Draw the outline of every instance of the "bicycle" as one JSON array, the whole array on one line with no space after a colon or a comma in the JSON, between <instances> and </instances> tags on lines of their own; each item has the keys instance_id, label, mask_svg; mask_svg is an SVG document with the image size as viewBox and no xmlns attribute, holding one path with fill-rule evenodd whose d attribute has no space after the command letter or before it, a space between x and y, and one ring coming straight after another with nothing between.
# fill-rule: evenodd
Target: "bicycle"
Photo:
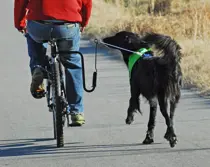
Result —
<instances>
[{"instance_id":1,"label":"bicycle","mask_svg":"<svg viewBox=\"0 0 210 167\"><path fill-rule=\"evenodd\" d=\"M97 60L97 42L94 43L96 43L95 56L95 71L93 72L92 85L92 89L87 89L86 86L85 79L85 75L84 58L82 53L78 51L57 51L56 39L51 39L53 40L47 41L49 43L51 50L51 56L47 56L47 59L49 63L49 66L44 66L44 70L47 75L46 80L46 90L43 96L46 96L47 101L47 105L49 109L50 113L51 111L53 115L53 131L54 137L57 141L57 147L64 147L64 137L63 128L65 124L65 119L67 119L67 127L71 126L69 123L69 115L67 112L67 108L68 104L66 98L66 93L63 74L63 67L68 66L68 64L63 64L60 59L60 54L79 54L81 57L82 68L83 86L84 90L89 93L94 91L96 87L97 77L97 66L96 68Z\"/></svg>"}]
</instances>

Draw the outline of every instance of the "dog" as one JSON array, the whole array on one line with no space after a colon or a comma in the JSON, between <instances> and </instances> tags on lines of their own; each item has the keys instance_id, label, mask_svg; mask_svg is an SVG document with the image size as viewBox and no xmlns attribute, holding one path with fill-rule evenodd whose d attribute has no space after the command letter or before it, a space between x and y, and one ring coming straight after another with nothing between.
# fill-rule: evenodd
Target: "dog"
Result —
<instances>
[{"instance_id":1,"label":"dog","mask_svg":"<svg viewBox=\"0 0 210 167\"><path fill-rule=\"evenodd\" d=\"M143 142L143 144L150 144L154 142L154 132L156 116L157 106L159 103L160 110L165 119L166 124L167 128L164 138L169 141L170 146L173 147L177 144L177 137L175 133L173 123L175 110L179 101L181 96L182 76L182 72L180 64L182 55L180 45L174 40L169 36L164 36L166 35L151 32L144 35L140 37L139 35L131 32L125 31L120 31L114 35L103 38L102 40L105 44L109 44L108 47L115 49L118 47L122 54L124 62L128 68L130 72L130 88L131 96L129 102L129 106L127 112L126 124L131 124L134 120L134 113L139 112L141 113L140 107L139 96L141 95L147 99L149 103L150 107L150 113L147 130L146 137ZM159 52L161 56L155 56L154 52L150 48L154 46ZM135 55L140 55L136 62L130 62ZM169 100L170 106L170 116L168 113L167 108ZM139 52L137 53L131 53L130 51Z\"/></svg>"}]
</instances>

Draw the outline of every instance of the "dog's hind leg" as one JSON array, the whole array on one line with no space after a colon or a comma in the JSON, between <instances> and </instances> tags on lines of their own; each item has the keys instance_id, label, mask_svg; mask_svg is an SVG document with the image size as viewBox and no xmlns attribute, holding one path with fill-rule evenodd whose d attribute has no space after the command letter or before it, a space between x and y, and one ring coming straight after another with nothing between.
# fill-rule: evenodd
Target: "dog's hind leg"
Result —
<instances>
[{"instance_id":1,"label":"dog's hind leg","mask_svg":"<svg viewBox=\"0 0 210 167\"><path fill-rule=\"evenodd\" d=\"M134 120L134 113L136 112L140 112L141 114L140 107L139 97L140 95L140 89L133 84L132 86L131 84L131 97L129 101L129 106L127 112L126 124L131 124Z\"/></svg>"},{"instance_id":2,"label":"dog's hind leg","mask_svg":"<svg viewBox=\"0 0 210 167\"><path fill-rule=\"evenodd\" d=\"M178 93L173 99L170 100L170 118L172 122L173 127L174 125L174 116L175 110L179 101L180 97L180 89Z\"/></svg>"},{"instance_id":3,"label":"dog's hind leg","mask_svg":"<svg viewBox=\"0 0 210 167\"><path fill-rule=\"evenodd\" d=\"M174 147L177 142L177 140L174 130L172 121L168 114L167 109L167 104L168 106L167 99L164 94L165 93L161 93L158 95L159 107L160 105L160 110L165 119L167 127L167 130L165 135L164 138L168 140L170 144L171 147ZM163 92L165 91L160 91Z\"/></svg>"},{"instance_id":4,"label":"dog's hind leg","mask_svg":"<svg viewBox=\"0 0 210 167\"><path fill-rule=\"evenodd\" d=\"M148 126L146 137L143 142L143 144L150 144L154 142L154 133L155 123L157 108L157 99L155 98L153 98L149 100L150 108L150 112Z\"/></svg>"}]
</instances>

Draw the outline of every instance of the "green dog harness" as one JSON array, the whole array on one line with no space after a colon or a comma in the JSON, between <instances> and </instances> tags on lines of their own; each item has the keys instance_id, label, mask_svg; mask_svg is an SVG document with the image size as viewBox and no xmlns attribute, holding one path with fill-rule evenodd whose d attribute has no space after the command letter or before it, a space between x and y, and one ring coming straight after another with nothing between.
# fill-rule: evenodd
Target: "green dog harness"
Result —
<instances>
[{"instance_id":1,"label":"green dog harness","mask_svg":"<svg viewBox=\"0 0 210 167\"><path fill-rule=\"evenodd\" d=\"M142 48L138 50L137 53L133 53L133 54L129 56L128 66L130 77L131 75L132 69L134 65L137 61L138 60L141 58L142 58L142 57L146 52L151 51L151 48L147 49L146 48Z\"/></svg>"}]
</instances>

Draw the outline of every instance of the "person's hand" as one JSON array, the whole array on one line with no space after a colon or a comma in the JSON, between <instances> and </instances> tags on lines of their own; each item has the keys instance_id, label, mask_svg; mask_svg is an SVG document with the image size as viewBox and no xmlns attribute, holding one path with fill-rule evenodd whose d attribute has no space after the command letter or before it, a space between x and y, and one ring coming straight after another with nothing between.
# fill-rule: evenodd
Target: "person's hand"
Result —
<instances>
[{"instance_id":1,"label":"person's hand","mask_svg":"<svg viewBox=\"0 0 210 167\"><path fill-rule=\"evenodd\" d=\"M26 28L24 28L22 29L17 30L24 35L27 33Z\"/></svg>"},{"instance_id":2,"label":"person's hand","mask_svg":"<svg viewBox=\"0 0 210 167\"><path fill-rule=\"evenodd\" d=\"M80 27L80 32L83 32L85 28L86 27Z\"/></svg>"}]
</instances>

